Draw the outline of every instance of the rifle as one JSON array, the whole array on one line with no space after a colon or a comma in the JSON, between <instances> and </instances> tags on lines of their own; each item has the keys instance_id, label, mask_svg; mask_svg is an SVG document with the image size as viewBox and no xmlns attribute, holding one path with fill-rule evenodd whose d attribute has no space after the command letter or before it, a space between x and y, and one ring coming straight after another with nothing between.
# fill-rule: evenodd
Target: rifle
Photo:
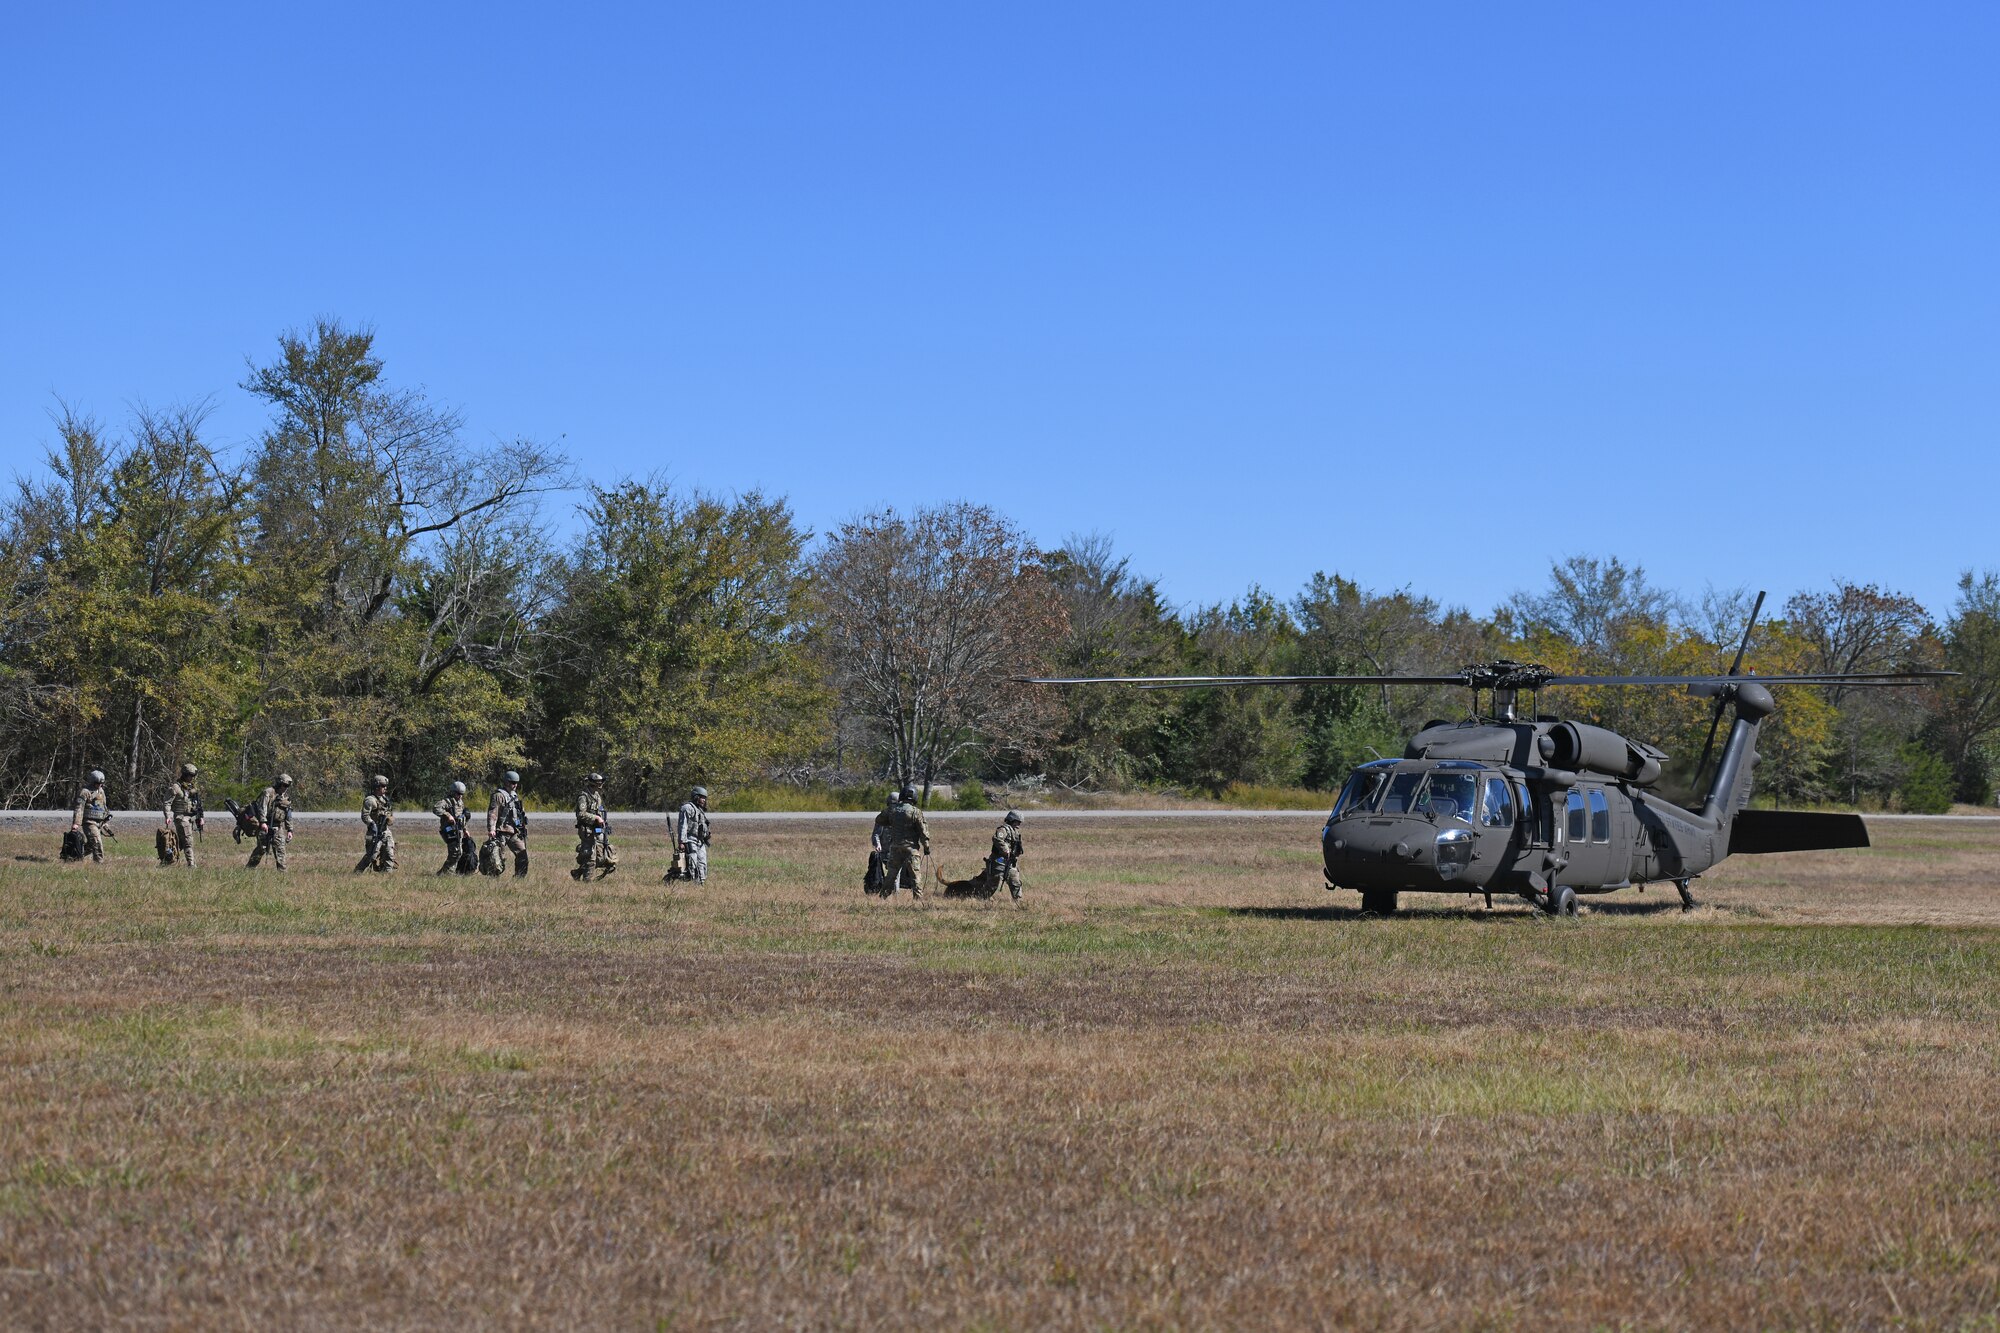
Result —
<instances>
[{"instance_id":1,"label":"rifle","mask_svg":"<svg viewBox=\"0 0 2000 1333\"><path fill-rule=\"evenodd\" d=\"M188 794L197 832L202 835L205 842L205 810L202 798L198 792Z\"/></svg>"}]
</instances>

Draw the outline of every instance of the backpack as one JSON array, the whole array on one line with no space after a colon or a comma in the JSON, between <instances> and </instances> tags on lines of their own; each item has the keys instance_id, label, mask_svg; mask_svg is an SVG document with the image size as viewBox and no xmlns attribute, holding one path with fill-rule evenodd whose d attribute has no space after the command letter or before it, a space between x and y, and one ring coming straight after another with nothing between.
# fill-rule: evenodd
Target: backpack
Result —
<instances>
[{"instance_id":1,"label":"backpack","mask_svg":"<svg viewBox=\"0 0 2000 1333\"><path fill-rule=\"evenodd\" d=\"M77 830L67 830L64 835L60 855L61 860L67 862L82 861L86 855L82 833Z\"/></svg>"},{"instance_id":2,"label":"backpack","mask_svg":"<svg viewBox=\"0 0 2000 1333\"><path fill-rule=\"evenodd\" d=\"M500 876L504 869L504 849L498 836L485 840L478 853L478 869L480 873L492 877Z\"/></svg>"}]
</instances>

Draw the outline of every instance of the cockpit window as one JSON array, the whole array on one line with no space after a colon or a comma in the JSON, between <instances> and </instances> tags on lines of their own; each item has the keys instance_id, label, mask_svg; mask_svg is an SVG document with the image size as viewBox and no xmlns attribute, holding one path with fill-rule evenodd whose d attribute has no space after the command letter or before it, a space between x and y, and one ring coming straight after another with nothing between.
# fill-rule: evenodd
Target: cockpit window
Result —
<instances>
[{"instance_id":1,"label":"cockpit window","mask_svg":"<svg viewBox=\"0 0 2000 1333\"><path fill-rule=\"evenodd\" d=\"M1477 779L1472 772L1436 770L1429 774L1427 783L1417 799L1416 806L1438 820L1451 819L1470 824L1473 818L1477 794Z\"/></svg>"},{"instance_id":2,"label":"cockpit window","mask_svg":"<svg viewBox=\"0 0 2000 1333\"><path fill-rule=\"evenodd\" d=\"M1481 821L1486 827L1511 827L1514 821L1514 803L1511 790L1504 778L1492 777L1486 781L1486 799Z\"/></svg>"},{"instance_id":3,"label":"cockpit window","mask_svg":"<svg viewBox=\"0 0 2000 1333\"><path fill-rule=\"evenodd\" d=\"M1344 786L1333 808L1331 817L1337 818L1346 813L1371 810L1389 777L1389 769L1366 767L1355 771Z\"/></svg>"},{"instance_id":4,"label":"cockpit window","mask_svg":"<svg viewBox=\"0 0 2000 1333\"><path fill-rule=\"evenodd\" d=\"M1410 771L1395 774L1380 803L1380 812L1384 814L1404 814L1411 810L1413 797L1419 784L1427 775L1419 771Z\"/></svg>"}]
</instances>

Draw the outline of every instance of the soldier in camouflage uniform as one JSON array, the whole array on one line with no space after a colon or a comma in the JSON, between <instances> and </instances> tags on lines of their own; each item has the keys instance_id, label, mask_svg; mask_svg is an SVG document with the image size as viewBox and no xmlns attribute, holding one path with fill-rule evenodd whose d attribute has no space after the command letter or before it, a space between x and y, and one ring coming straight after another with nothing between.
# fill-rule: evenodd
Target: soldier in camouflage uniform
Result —
<instances>
[{"instance_id":1,"label":"soldier in camouflage uniform","mask_svg":"<svg viewBox=\"0 0 2000 1333\"><path fill-rule=\"evenodd\" d=\"M193 763L184 763L179 770L179 779L169 787L163 806L163 819L173 839L175 853L190 868L195 868L194 838L205 822L201 800L196 782L200 770ZM165 863L172 864L174 859L170 856Z\"/></svg>"},{"instance_id":2,"label":"soldier in camouflage uniform","mask_svg":"<svg viewBox=\"0 0 2000 1333\"><path fill-rule=\"evenodd\" d=\"M601 870L601 877L614 872L617 867L616 853L609 842L607 810L602 791L605 779L601 773L592 772L586 776L584 789L580 792L575 805L575 821L578 838L576 854L577 866L572 872L572 879L587 880L594 869Z\"/></svg>"},{"instance_id":3,"label":"soldier in camouflage uniform","mask_svg":"<svg viewBox=\"0 0 2000 1333\"><path fill-rule=\"evenodd\" d=\"M89 782L79 793L73 816L72 830L80 834L86 852L94 863L101 863L105 860L104 831L111 817L105 790L105 774L99 770L93 770L88 774Z\"/></svg>"},{"instance_id":4,"label":"soldier in camouflage uniform","mask_svg":"<svg viewBox=\"0 0 2000 1333\"><path fill-rule=\"evenodd\" d=\"M708 794L704 786L695 786L686 802L679 807L674 817L675 863L668 873L668 880L682 879L697 883L705 883L708 849L711 837L708 810Z\"/></svg>"},{"instance_id":5,"label":"soldier in camouflage uniform","mask_svg":"<svg viewBox=\"0 0 2000 1333\"><path fill-rule=\"evenodd\" d=\"M503 850L512 852L515 878L525 877L528 872L527 823L524 807L518 794L521 779L519 773L511 770L504 774L499 788L494 791L489 807L488 824L488 838L498 842Z\"/></svg>"},{"instance_id":6,"label":"soldier in camouflage uniform","mask_svg":"<svg viewBox=\"0 0 2000 1333\"><path fill-rule=\"evenodd\" d=\"M440 820L440 835L446 846L447 856L443 866L435 873L444 875L457 872L465 852L469 835L467 824L466 783L454 780L445 796L433 808L432 813Z\"/></svg>"},{"instance_id":7,"label":"soldier in camouflage uniform","mask_svg":"<svg viewBox=\"0 0 2000 1333\"><path fill-rule=\"evenodd\" d=\"M280 773L251 806L250 812L260 828L247 863L248 868L256 868L268 853L277 871L284 872L288 869L287 855L288 846L293 834L292 821L293 806L291 789L294 781L289 774Z\"/></svg>"},{"instance_id":8,"label":"soldier in camouflage uniform","mask_svg":"<svg viewBox=\"0 0 2000 1333\"><path fill-rule=\"evenodd\" d=\"M891 896L898 887L907 886L915 900L922 900L923 857L930 854L931 846L927 823L923 812L917 804L917 794L913 788L907 786L902 789L898 803L887 815L885 834L887 846L886 885Z\"/></svg>"},{"instance_id":9,"label":"soldier in camouflage uniform","mask_svg":"<svg viewBox=\"0 0 2000 1333\"><path fill-rule=\"evenodd\" d=\"M385 775L375 775L371 780L369 793L364 798L361 811L365 842L363 856L354 869L356 874L374 870L385 873L396 870L395 847L393 828L394 809L388 794L389 780Z\"/></svg>"},{"instance_id":10,"label":"soldier in camouflage uniform","mask_svg":"<svg viewBox=\"0 0 2000 1333\"><path fill-rule=\"evenodd\" d=\"M980 873L964 881L947 881L939 871L939 880L943 887L943 896L948 898L971 897L986 899L993 897L1002 883L1006 884L1016 905L1022 905L1022 883L1019 868L1023 845L1020 829L1022 819L1017 811L1008 811L1003 821L994 832L989 855Z\"/></svg>"},{"instance_id":11,"label":"soldier in camouflage uniform","mask_svg":"<svg viewBox=\"0 0 2000 1333\"><path fill-rule=\"evenodd\" d=\"M888 851L897 810L901 797L899 789L890 789L884 808L875 815L871 831L871 852L868 869L864 877L864 892L876 896L889 896L894 892L887 873Z\"/></svg>"}]
</instances>

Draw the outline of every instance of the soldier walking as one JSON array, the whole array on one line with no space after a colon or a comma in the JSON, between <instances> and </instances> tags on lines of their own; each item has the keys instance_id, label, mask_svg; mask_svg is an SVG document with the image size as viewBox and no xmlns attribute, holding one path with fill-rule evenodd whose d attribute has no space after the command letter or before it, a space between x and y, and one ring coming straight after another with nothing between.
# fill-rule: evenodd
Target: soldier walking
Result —
<instances>
[{"instance_id":1,"label":"soldier walking","mask_svg":"<svg viewBox=\"0 0 2000 1333\"><path fill-rule=\"evenodd\" d=\"M519 773L511 770L504 773L500 787L494 791L489 808L487 831L489 839L498 843L502 850L512 852L515 878L525 877L528 872L527 823L524 807L518 792L521 779Z\"/></svg>"},{"instance_id":2,"label":"soldier walking","mask_svg":"<svg viewBox=\"0 0 2000 1333\"><path fill-rule=\"evenodd\" d=\"M899 789L890 789L882 810L877 812L872 825L870 842L871 850L867 871L864 876L864 892L870 895L888 897L894 892L888 877L888 851L901 795Z\"/></svg>"},{"instance_id":3,"label":"soldier walking","mask_svg":"<svg viewBox=\"0 0 2000 1333\"><path fill-rule=\"evenodd\" d=\"M925 814L917 804L917 795L913 787L905 786L900 793L898 802L886 815L883 831L887 854L885 869L885 896L892 896L897 888L907 885L914 900L922 900L923 857L932 851Z\"/></svg>"},{"instance_id":4,"label":"soldier walking","mask_svg":"<svg viewBox=\"0 0 2000 1333\"><path fill-rule=\"evenodd\" d=\"M593 869L600 869L602 877L614 872L617 866L616 854L609 841L607 811L602 791L605 779L601 773L593 772L586 776L584 789L579 793L575 807L575 821L578 838L576 853L577 866L572 872L572 879L587 880Z\"/></svg>"},{"instance_id":5,"label":"soldier walking","mask_svg":"<svg viewBox=\"0 0 2000 1333\"><path fill-rule=\"evenodd\" d=\"M105 774L99 770L91 770L88 776L88 784L80 791L74 812L72 830L80 835L84 849L94 863L102 863L105 859L104 837L105 827L111 819L105 788Z\"/></svg>"},{"instance_id":6,"label":"soldier walking","mask_svg":"<svg viewBox=\"0 0 2000 1333\"><path fill-rule=\"evenodd\" d=\"M280 773L271 785L266 787L249 809L259 828L247 868L256 868L268 853L277 871L288 871L287 851L293 833L292 818L293 810L292 793L293 780L290 774Z\"/></svg>"},{"instance_id":7,"label":"soldier walking","mask_svg":"<svg viewBox=\"0 0 2000 1333\"><path fill-rule=\"evenodd\" d=\"M667 875L667 880L684 879L698 884L705 883L708 852L711 838L708 808L708 794L704 786L695 786L675 815L675 849L674 862Z\"/></svg>"},{"instance_id":8,"label":"soldier walking","mask_svg":"<svg viewBox=\"0 0 2000 1333\"><path fill-rule=\"evenodd\" d=\"M445 844L447 853L445 862L436 873L442 875L459 872L468 849L466 783L454 780L447 793L433 808L432 812L440 821L440 835Z\"/></svg>"},{"instance_id":9,"label":"soldier walking","mask_svg":"<svg viewBox=\"0 0 2000 1333\"><path fill-rule=\"evenodd\" d=\"M1002 883L1006 885L1016 906L1022 906L1022 890L1019 863L1024 851L1020 827L1023 819L1018 812L1010 810L994 832L988 857L980 873L965 881L945 881L940 870L939 879L943 887L943 896L948 898L973 897L984 899L993 897Z\"/></svg>"},{"instance_id":10,"label":"soldier walking","mask_svg":"<svg viewBox=\"0 0 2000 1333\"><path fill-rule=\"evenodd\" d=\"M178 780L169 786L163 805L163 818L171 843L162 856L162 865L173 865L177 856L184 860L188 869L196 866L194 847L195 834L205 825L205 817L196 781L200 770L190 762L180 766Z\"/></svg>"},{"instance_id":11,"label":"soldier walking","mask_svg":"<svg viewBox=\"0 0 2000 1333\"><path fill-rule=\"evenodd\" d=\"M364 829L364 855L355 867L355 873L374 871L386 873L396 870L395 844L392 826L394 815L393 805L388 794L389 778L378 774L371 779L369 791L362 802L361 817Z\"/></svg>"}]
</instances>

